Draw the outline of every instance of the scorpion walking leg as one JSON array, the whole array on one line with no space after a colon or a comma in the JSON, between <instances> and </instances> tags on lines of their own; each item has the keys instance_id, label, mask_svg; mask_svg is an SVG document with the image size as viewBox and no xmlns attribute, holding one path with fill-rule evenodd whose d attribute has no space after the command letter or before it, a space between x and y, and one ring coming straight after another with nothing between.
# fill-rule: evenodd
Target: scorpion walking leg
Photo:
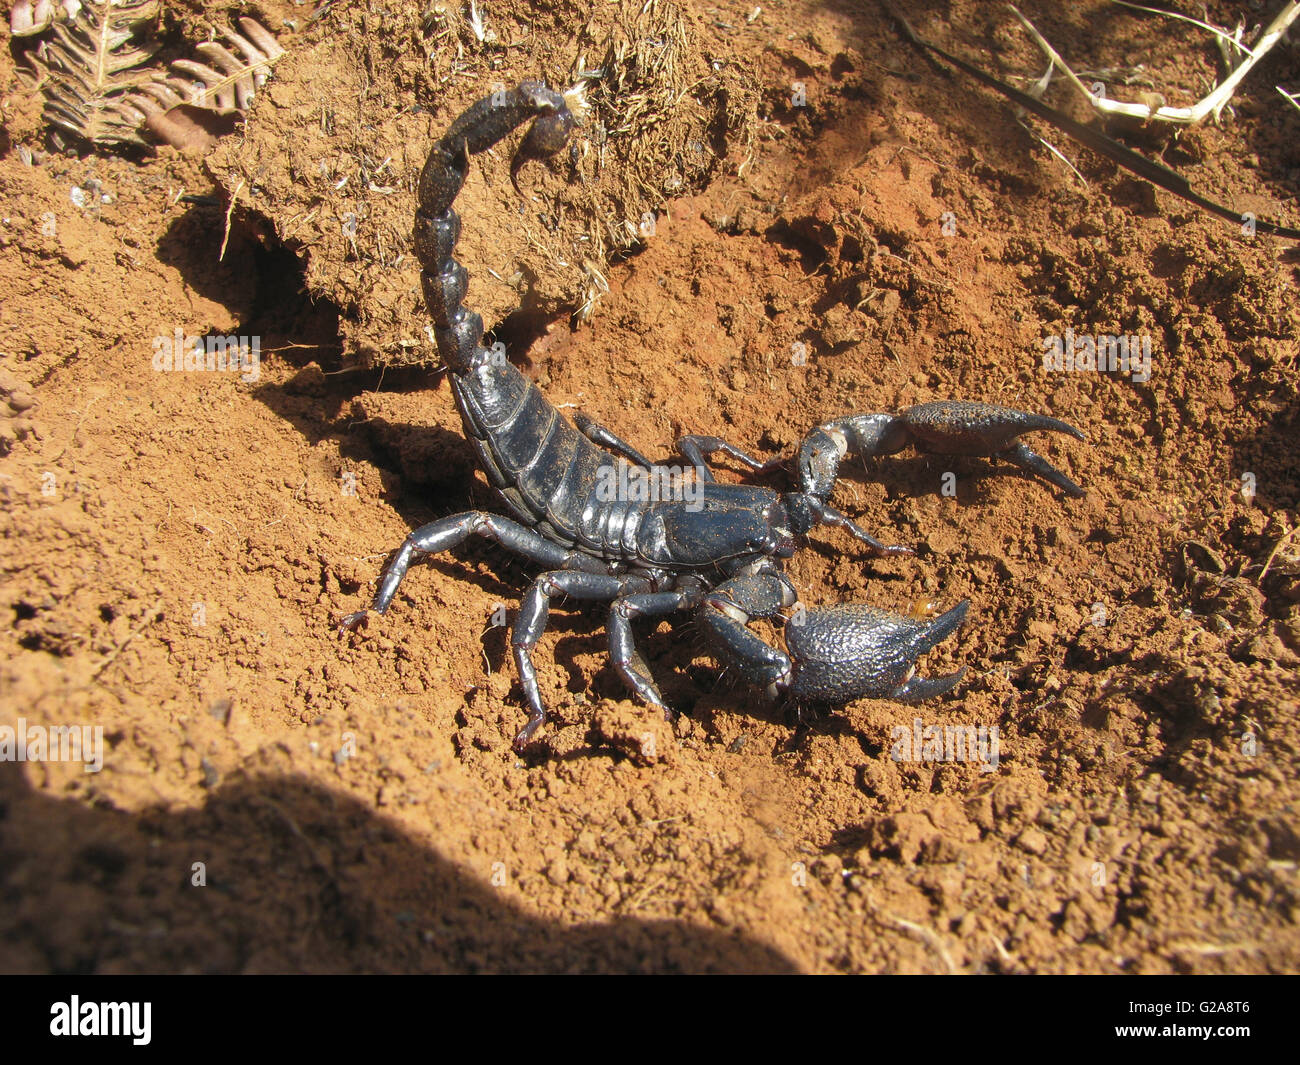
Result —
<instances>
[{"instance_id":1,"label":"scorpion walking leg","mask_svg":"<svg viewBox=\"0 0 1300 1065\"><path fill-rule=\"evenodd\" d=\"M549 603L553 596L566 595L585 600L613 600L630 593L649 591L653 584L648 578L637 576L611 576L607 574L561 570L542 573L530 587L523 600L511 637L513 655L530 713L528 722L515 738L514 746L517 751L522 750L545 721L546 713L541 698L531 654L546 627L549 616Z\"/></svg>"},{"instance_id":2,"label":"scorpion walking leg","mask_svg":"<svg viewBox=\"0 0 1300 1065\"><path fill-rule=\"evenodd\" d=\"M606 428L582 413L575 413L574 422L579 431L594 443L626 458L635 465L647 469L654 469L654 464L631 445Z\"/></svg>"},{"instance_id":3,"label":"scorpion walking leg","mask_svg":"<svg viewBox=\"0 0 1300 1065\"><path fill-rule=\"evenodd\" d=\"M780 462L764 462L757 459L719 437L699 435L686 435L677 440L676 451L696 468L701 478L711 482L714 478L709 462L709 457L715 453L720 452L729 456L754 472L766 472L775 467Z\"/></svg>"},{"instance_id":4,"label":"scorpion walking leg","mask_svg":"<svg viewBox=\"0 0 1300 1065\"><path fill-rule=\"evenodd\" d=\"M385 572L370 609L350 614L341 621L339 632L354 630L372 613L385 614L411 563L422 557L450 549L475 534L493 539L509 550L539 564L553 567L599 565L587 555L561 547L514 521L489 512L473 511L451 516L429 523L410 533Z\"/></svg>"},{"instance_id":5,"label":"scorpion walking leg","mask_svg":"<svg viewBox=\"0 0 1300 1065\"><path fill-rule=\"evenodd\" d=\"M616 668L630 688L648 704L662 709L666 718L671 718L671 712L665 703L661 693L635 643L630 623L636 617L661 617L676 612L695 608L703 597L705 585L696 578L684 578L682 587L671 591L638 593L619 598L611 607L608 625L611 658Z\"/></svg>"}]
</instances>

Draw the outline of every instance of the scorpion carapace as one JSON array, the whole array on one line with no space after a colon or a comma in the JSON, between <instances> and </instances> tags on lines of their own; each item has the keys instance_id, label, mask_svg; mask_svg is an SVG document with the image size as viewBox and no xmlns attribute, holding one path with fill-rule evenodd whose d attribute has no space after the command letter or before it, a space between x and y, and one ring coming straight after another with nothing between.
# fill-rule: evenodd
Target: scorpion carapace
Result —
<instances>
[{"instance_id":1,"label":"scorpion carapace","mask_svg":"<svg viewBox=\"0 0 1300 1065\"><path fill-rule=\"evenodd\" d=\"M1025 431L1048 430L1083 436L1062 421L981 403L943 401L916 406L898 415L856 413L814 428L791 458L763 462L714 436L685 436L677 442L678 453L695 465L694 492L666 500L607 490L627 464L651 474L662 471L629 444L580 414L574 427L510 362L483 347L481 317L463 306L469 275L453 256L461 224L451 205L467 177L470 156L486 150L527 122L532 123L511 163L512 181L526 161L552 156L563 147L575 122L563 95L528 80L470 106L432 147L419 180L414 243L437 346L467 435L484 472L513 517L473 510L433 521L408 534L380 581L371 609L345 617L339 631L356 629L370 613L385 613L413 560L452 548L472 535L487 537L543 568L524 595L510 641L530 718L514 740L517 751L527 745L546 718L531 654L546 626L552 597L609 602L609 653L618 672L637 696L668 714L663 698L633 640L632 619L693 610L721 660L772 697L832 705L867 695L913 701L949 692L965 671L932 680L914 675L914 662L960 626L969 605L964 601L937 617L920 621L856 603L804 609L782 565L814 527L824 524L844 529L877 555L911 554L911 548L884 545L828 503L840 464L848 454L869 458L913 447L938 454L995 455L1046 479L1071 495L1083 494L1076 484L1017 439ZM717 483L706 463L718 452L757 472L792 467L796 490L783 492L756 485ZM773 646L748 627L752 619L784 620L784 647Z\"/></svg>"}]
</instances>

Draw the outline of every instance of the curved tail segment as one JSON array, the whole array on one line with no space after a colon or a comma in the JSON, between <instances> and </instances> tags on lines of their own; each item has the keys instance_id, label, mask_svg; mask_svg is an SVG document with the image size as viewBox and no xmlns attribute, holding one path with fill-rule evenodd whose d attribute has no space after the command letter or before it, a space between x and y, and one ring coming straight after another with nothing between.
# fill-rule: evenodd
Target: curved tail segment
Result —
<instances>
[{"instance_id":1,"label":"curved tail segment","mask_svg":"<svg viewBox=\"0 0 1300 1065\"><path fill-rule=\"evenodd\" d=\"M423 268L421 278L426 304L434 322L434 336L441 358L451 370L463 372L471 368L482 349L483 322L480 316L462 306L468 283L468 272L452 256L461 231L460 219L451 207L467 176L470 156L486 151L526 122L534 122L510 164L512 182L525 162L548 157L563 148L575 121L562 95L535 81L525 81L514 89L498 91L471 106L432 147L419 179L414 237L415 252Z\"/></svg>"}]
</instances>

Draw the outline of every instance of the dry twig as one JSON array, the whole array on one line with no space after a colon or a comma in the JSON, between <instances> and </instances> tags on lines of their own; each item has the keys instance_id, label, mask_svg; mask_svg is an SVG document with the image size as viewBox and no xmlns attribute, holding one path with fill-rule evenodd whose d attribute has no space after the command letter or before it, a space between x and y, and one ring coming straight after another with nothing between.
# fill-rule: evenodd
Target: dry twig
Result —
<instances>
[{"instance_id":1,"label":"dry twig","mask_svg":"<svg viewBox=\"0 0 1300 1065\"><path fill-rule=\"evenodd\" d=\"M1197 125L1209 116L1217 120L1246 74L1273 48L1300 14L1300 1L1290 0L1263 32L1253 48L1246 48L1239 39L1203 22L1173 13L1116 0L1124 6L1177 18L1208 29L1247 55L1210 93L1191 107L1172 107L1112 100L1086 87L1061 56L1013 4L1009 7L1051 62L1100 114L1119 115L1144 121L1156 120L1185 125Z\"/></svg>"}]
</instances>

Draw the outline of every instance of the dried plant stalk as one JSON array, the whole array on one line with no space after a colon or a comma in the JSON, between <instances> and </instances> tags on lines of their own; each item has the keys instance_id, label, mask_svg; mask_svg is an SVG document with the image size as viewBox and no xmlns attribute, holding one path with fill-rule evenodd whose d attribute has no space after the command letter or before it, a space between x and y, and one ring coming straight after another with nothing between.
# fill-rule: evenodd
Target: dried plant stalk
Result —
<instances>
[{"instance_id":1,"label":"dried plant stalk","mask_svg":"<svg viewBox=\"0 0 1300 1065\"><path fill-rule=\"evenodd\" d=\"M1143 121L1157 120L1184 125L1195 125L1210 117L1217 119L1246 75L1278 42L1300 15L1300 2L1292 0L1283 7L1252 48L1246 49L1236 38L1227 38L1233 45L1245 52L1246 58L1232 70L1227 77L1206 96L1191 107L1158 106L1112 100L1099 95L1087 88L1055 49L1014 5L1008 6L1051 62L1100 114L1121 115ZM1126 6L1195 22L1174 14L1123 2ZM1222 31L1214 31L1223 39Z\"/></svg>"}]
</instances>

